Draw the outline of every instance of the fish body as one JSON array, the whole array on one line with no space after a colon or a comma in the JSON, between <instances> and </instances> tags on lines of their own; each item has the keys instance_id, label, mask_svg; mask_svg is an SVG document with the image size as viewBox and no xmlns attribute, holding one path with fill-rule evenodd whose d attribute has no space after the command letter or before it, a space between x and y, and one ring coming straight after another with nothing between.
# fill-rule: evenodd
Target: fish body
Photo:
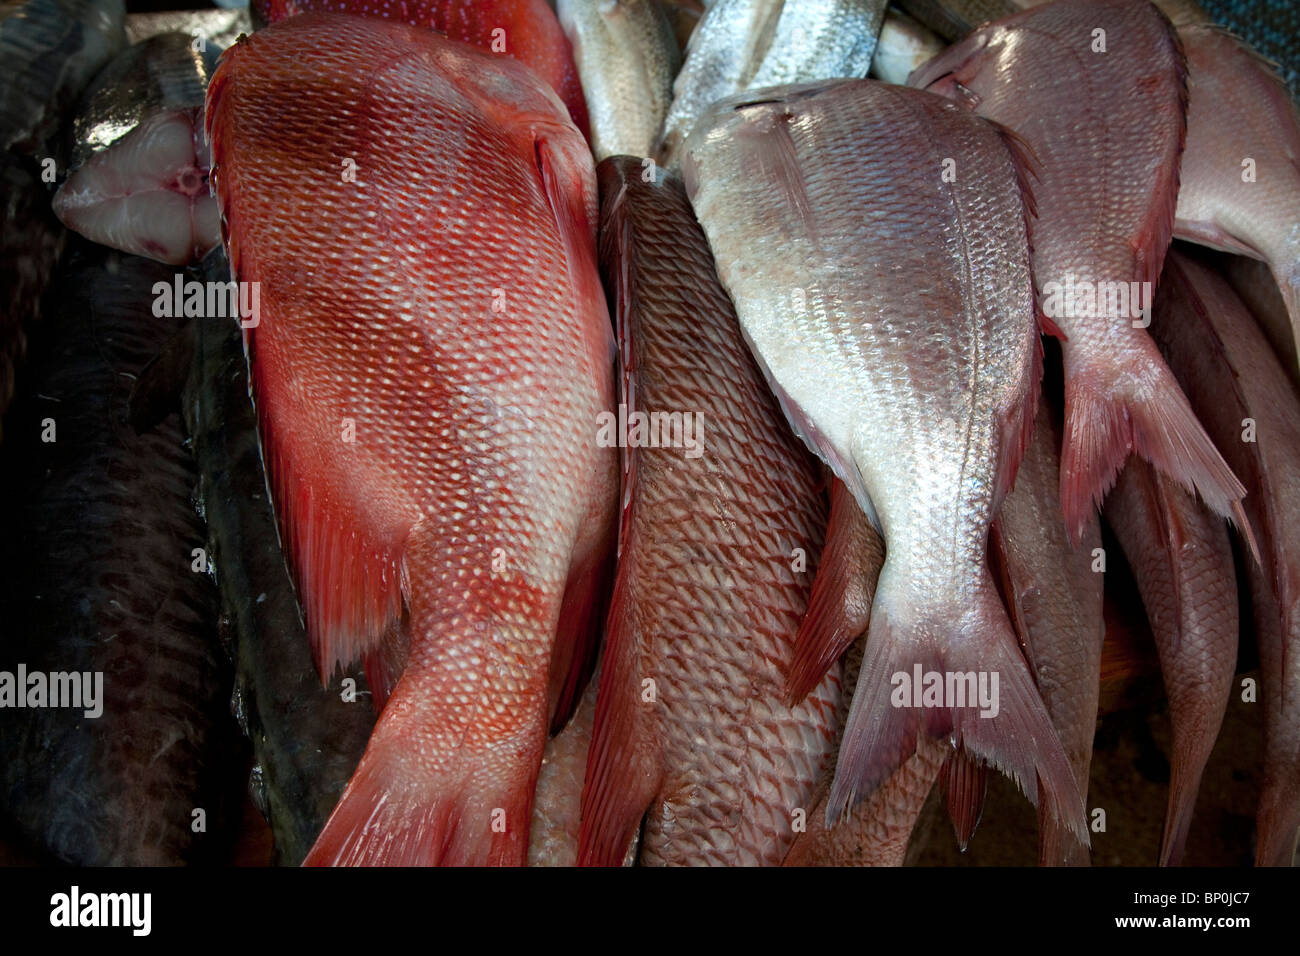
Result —
<instances>
[{"instance_id":1,"label":"fish body","mask_svg":"<svg viewBox=\"0 0 1300 956\"><path fill-rule=\"evenodd\" d=\"M203 9L129 14L126 19L126 33L129 44L136 44L158 34L178 32L200 41L198 52L206 52L205 47L210 44L222 51L235 42L241 34L252 33L253 26L249 10L245 5L234 9Z\"/></svg>"},{"instance_id":2,"label":"fish body","mask_svg":"<svg viewBox=\"0 0 1300 956\"><path fill-rule=\"evenodd\" d=\"M780 0L718 0L709 7L692 36L680 73L674 84L674 98L656 149L660 163L675 165L680 146L700 116L715 102L736 93L777 85L827 79L865 77L869 71L886 4L875 0L801 0L797 3Z\"/></svg>"},{"instance_id":3,"label":"fish body","mask_svg":"<svg viewBox=\"0 0 1300 956\"><path fill-rule=\"evenodd\" d=\"M1025 648L1032 673L1068 759L1080 794L1086 798L1098 710L1101 658L1105 627L1103 616L1103 574L1094 566L1101 546L1100 527L1093 522L1075 547L1067 539L1059 498L1059 430L1045 402L1039 405L1034 432L1012 489L997 515L992 540L1014 626ZM1089 865L1089 853L1050 819L1041 819L1039 832L1040 862L1046 865Z\"/></svg>"},{"instance_id":4,"label":"fish body","mask_svg":"<svg viewBox=\"0 0 1300 956\"><path fill-rule=\"evenodd\" d=\"M1300 683L1300 557L1294 543L1300 539L1300 522L1292 503L1300 498L1300 406L1279 361L1253 320L1225 282L1204 264L1177 252L1170 257L1151 328L1202 419L1252 491L1244 503L1253 536L1259 544L1259 565L1249 571L1253 619L1260 658L1260 703L1265 709L1265 755L1257 824L1257 863L1268 865L1291 865L1300 823Z\"/></svg>"},{"instance_id":5,"label":"fish body","mask_svg":"<svg viewBox=\"0 0 1300 956\"><path fill-rule=\"evenodd\" d=\"M698 454L686 446L629 448L625 468L625 512L583 803L579 862L616 866L641 829L641 861L650 865L776 865L795 839L795 810L810 811L813 791L831 761L841 687L838 662L801 704L784 704L785 670L812 584L810 571L825 532L825 507L817 464L790 431L747 349L703 236L675 173L647 183L635 158L617 156L598 167L602 203L601 263L616 309L628 415L693 415L701 441Z\"/></svg>"},{"instance_id":6,"label":"fish body","mask_svg":"<svg viewBox=\"0 0 1300 956\"><path fill-rule=\"evenodd\" d=\"M581 795L595 715L596 699L599 676L598 670L590 680L577 709L567 726L547 742L535 792L528 852L528 865L549 867L574 866L577 861L580 830Z\"/></svg>"},{"instance_id":7,"label":"fish body","mask_svg":"<svg viewBox=\"0 0 1300 956\"><path fill-rule=\"evenodd\" d=\"M260 284L260 322L248 332L253 383L269 477L321 674L364 656L372 691L387 700L361 763L306 863L522 864L526 858L533 791L550 721L568 717L592 641L617 494L616 456L596 443L600 413L613 407L612 336L594 259L595 188L590 152L556 96L528 67L406 24L338 14L303 14L257 32L227 51L209 89L207 123L233 275ZM339 157L355 158L355 180L340 174Z\"/></svg>"},{"instance_id":8,"label":"fish body","mask_svg":"<svg viewBox=\"0 0 1300 956\"><path fill-rule=\"evenodd\" d=\"M572 47L590 117L592 149L597 160L620 154L649 157L672 98L672 85L682 60L667 18L657 0L562 0L557 7L558 17Z\"/></svg>"},{"instance_id":9,"label":"fish body","mask_svg":"<svg viewBox=\"0 0 1300 956\"><path fill-rule=\"evenodd\" d=\"M1103 513L1133 569L1156 644L1169 703L1173 735L1169 805L1160 856L1161 865L1176 865L1181 861L1202 775L1222 724L1232 686L1237 659L1238 619L1236 577L1230 540L1223 520L1209 513L1186 492L1139 460L1125 467Z\"/></svg>"},{"instance_id":10,"label":"fish body","mask_svg":"<svg viewBox=\"0 0 1300 956\"><path fill-rule=\"evenodd\" d=\"M223 620L235 657L235 711L253 748L253 796L272 828L276 863L299 865L324 826L363 753L374 722L374 710L363 674L334 675L328 687L322 687L312 661L311 648L280 543L263 464L240 327L233 318L205 315L192 321L189 363L182 371L181 412L199 470L197 497L206 520L208 555L216 571ZM231 278L223 250L216 249L192 272L199 280L225 283ZM343 676L353 680L356 694L344 692Z\"/></svg>"},{"instance_id":11,"label":"fish body","mask_svg":"<svg viewBox=\"0 0 1300 956\"><path fill-rule=\"evenodd\" d=\"M145 434L137 434L126 419L131 382L176 324L153 313L153 283L171 280L171 268L85 244L68 251L48 318L35 342L24 394L11 410L3 467L5 492L24 505L5 516L1 610L0 671L74 675L81 686L81 706L0 707L0 804L28 840L62 863L86 866L221 863L229 847L237 789L231 791L244 755L228 708L231 674L218 642L216 591L204 560L205 530L190 501L198 477L174 414Z\"/></svg>"},{"instance_id":12,"label":"fish body","mask_svg":"<svg viewBox=\"0 0 1300 956\"><path fill-rule=\"evenodd\" d=\"M1033 308L1022 184L1023 161L1006 133L938 97L865 79L764 90L716 104L685 145L684 169L688 188L749 343L797 433L826 460L882 531L887 551L872 606L866 653L828 805L828 821L876 788L915 750L920 736L945 738L1011 775L1084 840L1083 809L1063 753L1022 659L984 557L989 523L1012 481L1036 407L1042 361ZM924 673L998 672L1001 704L998 714L982 718L964 696L890 703L917 668ZM954 157L965 174L945 183L945 159Z\"/></svg>"},{"instance_id":13,"label":"fish body","mask_svg":"<svg viewBox=\"0 0 1300 956\"><path fill-rule=\"evenodd\" d=\"M1171 235L1178 190L1178 162L1184 142L1186 102L1185 64L1173 27L1153 5L1127 0L1058 0L981 28L912 75L911 85L942 93L1011 129L1025 141L1037 160L1034 193L1038 216L1030 223L1035 281L1046 316L1064 333L1065 430L1060 481L1063 513L1076 542L1132 450L1163 472L1199 494L1216 513L1238 515L1244 490L1201 427L1147 331L1152 294Z\"/></svg>"},{"instance_id":14,"label":"fish body","mask_svg":"<svg viewBox=\"0 0 1300 956\"><path fill-rule=\"evenodd\" d=\"M1019 5L1011 0L901 0L900 5L905 12L949 42L959 41L984 23L1001 19L1017 12L1025 3Z\"/></svg>"},{"instance_id":15,"label":"fish body","mask_svg":"<svg viewBox=\"0 0 1300 956\"><path fill-rule=\"evenodd\" d=\"M60 131L84 85L126 42L123 30L124 0L31 0L0 6L0 69L5 79L0 85L0 151L0 295L5 303L0 312L0 416L13 398L16 368L25 353L27 332L40 318L42 295L54 270L67 235L50 211L48 192L65 165Z\"/></svg>"},{"instance_id":16,"label":"fish body","mask_svg":"<svg viewBox=\"0 0 1300 956\"><path fill-rule=\"evenodd\" d=\"M221 50L210 42L199 52L191 35L174 32L156 35L128 48L99 73L86 91L72 124L72 171L53 199L53 209L65 226L105 246L179 265L198 261L221 242L218 211L207 182L210 157L201 129L205 90Z\"/></svg>"},{"instance_id":17,"label":"fish body","mask_svg":"<svg viewBox=\"0 0 1300 956\"><path fill-rule=\"evenodd\" d=\"M1272 66L1235 36L1211 24L1191 24L1178 29L1187 56L1189 95L1186 147L1182 156L1175 233L1179 237L1268 262L1287 305L1293 337L1300 337L1300 110Z\"/></svg>"},{"instance_id":18,"label":"fish body","mask_svg":"<svg viewBox=\"0 0 1300 956\"><path fill-rule=\"evenodd\" d=\"M574 124L586 136L590 126L580 78L567 40L551 6L544 0L369 0L254 0L251 7L255 22L274 23L294 15L309 12L343 13L395 20L436 30L450 38L517 59L535 71L562 99Z\"/></svg>"},{"instance_id":19,"label":"fish body","mask_svg":"<svg viewBox=\"0 0 1300 956\"><path fill-rule=\"evenodd\" d=\"M886 10L870 69L870 76L887 82L904 85L912 72L944 49L945 44L939 36L913 19L896 11L891 7Z\"/></svg>"}]
</instances>

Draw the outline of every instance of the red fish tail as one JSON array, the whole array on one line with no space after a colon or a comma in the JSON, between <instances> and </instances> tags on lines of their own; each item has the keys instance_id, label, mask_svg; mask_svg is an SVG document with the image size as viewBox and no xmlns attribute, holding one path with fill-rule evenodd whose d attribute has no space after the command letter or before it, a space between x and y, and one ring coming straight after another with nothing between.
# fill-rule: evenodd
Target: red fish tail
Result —
<instances>
[{"instance_id":1,"label":"red fish tail","mask_svg":"<svg viewBox=\"0 0 1300 956\"><path fill-rule=\"evenodd\" d=\"M922 596L904 592L891 578L888 560L876 596L862 669L846 728L827 811L829 823L873 790L916 751L919 738L951 739L973 761L982 761L1009 776L1035 805L1043 805L1049 817L1059 822L1079 843L1088 843L1084 809L1070 766L1018 647L990 575L985 573L975 594L966 596L959 606L940 606ZM969 823L975 801L965 800L957 824ZM984 703L958 697L958 687L984 695ZM925 675L938 675L939 696L927 696L924 688L935 680ZM963 785L962 792L972 796L979 791ZM913 687L919 672L922 688Z\"/></svg>"},{"instance_id":2,"label":"red fish tail","mask_svg":"<svg viewBox=\"0 0 1300 956\"><path fill-rule=\"evenodd\" d=\"M1256 817L1257 828L1255 861L1257 866L1292 866L1297 850L1297 839L1300 834L1300 773L1293 773L1291 779L1267 779L1262 789Z\"/></svg>"},{"instance_id":3,"label":"red fish tail","mask_svg":"<svg viewBox=\"0 0 1300 956\"><path fill-rule=\"evenodd\" d=\"M1067 368L1066 399L1066 432L1062 453L1061 478L1061 505L1072 542L1078 542L1132 450L1191 493L1198 493L1208 508L1232 522L1246 536L1253 552L1258 550L1239 503L1246 492L1205 431L1163 360L1155 353L1141 380L1117 381L1091 368Z\"/></svg>"},{"instance_id":4,"label":"red fish tail","mask_svg":"<svg viewBox=\"0 0 1300 956\"><path fill-rule=\"evenodd\" d=\"M804 699L821 681L829 669L867 628L876 579L883 557L883 545L875 531L869 527L850 490L837 478L831 485L831 506L825 545L813 584L808 607L797 634L785 691L786 704L793 706Z\"/></svg>"}]
</instances>

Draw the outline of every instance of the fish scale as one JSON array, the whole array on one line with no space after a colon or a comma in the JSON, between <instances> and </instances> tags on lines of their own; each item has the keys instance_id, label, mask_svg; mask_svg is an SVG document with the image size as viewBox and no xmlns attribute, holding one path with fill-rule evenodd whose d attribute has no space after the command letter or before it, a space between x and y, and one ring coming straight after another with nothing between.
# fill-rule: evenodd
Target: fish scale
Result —
<instances>
[{"instance_id":1,"label":"fish scale","mask_svg":"<svg viewBox=\"0 0 1300 956\"><path fill-rule=\"evenodd\" d=\"M258 32L228 51L209 89L208 122L232 268L240 280L262 282L262 316L248 343L268 469L321 671L382 646L391 627L409 635L409 655L352 780L307 863L523 863L532 796L549 721L576 693L600 590L614 502L614 456L596 445L597 414L612 404L612 338L593 255L594 190L589 152L555 95L526 67L404 24L337 14L302 14ZM338 174L343 156L356 159L355 183ZM365 122L332 122L344 109Z\"/></svg>"}]
</instances>

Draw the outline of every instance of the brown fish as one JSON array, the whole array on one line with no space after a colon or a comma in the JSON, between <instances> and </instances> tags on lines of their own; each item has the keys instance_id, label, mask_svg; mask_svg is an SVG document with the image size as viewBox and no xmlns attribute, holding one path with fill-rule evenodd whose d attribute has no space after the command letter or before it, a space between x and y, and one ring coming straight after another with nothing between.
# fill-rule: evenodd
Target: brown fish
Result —
<instances>
[{"instance_id":1,"label":"brown fish","mask_svg":"<svg viewBox=\"0 0 1300 956\"><path fill-rule=\"evenodd\" d=\"M781 863L794 839L796 811L809 809L817 783L830 764L841 692L838 666L797 706L783 704L785 669L809 593L826 519L820 476L812 458L791 433L742 340L734 311L717 277L708 247L676 175L646 183L639 160L619 156L601 163L601 266L616 306L627 418L635 430L639 416L683 421L677 440L652 432L660 447L646 447L630 432L624 470L624 509L618 567L583 799L580 863L620 864L644 817L641 860L653 865Z\"/></svg>"},{"instance_id":2,"label":"brown fish","mask_svg":"<svg viewBox=\"0 0 1300 956\"><path fill-rule=\"evenodd\" d=\"M1265 708L1265 764L1257 822L1257 863L1269 865L1291 865L1300 824L1300 692L1300 572L1300 514L1293 504L1300 499L1300 405L1277 358L1253 320L1225 282L1210 269L1190 257L1175 252L1167 265L1152 329L1201 418L1253 493L1244 500L1249 522L1259 546L1260 567L1250 572L1253 613L1261 666L1260 702Z\"/></svg>"}]
</instances>

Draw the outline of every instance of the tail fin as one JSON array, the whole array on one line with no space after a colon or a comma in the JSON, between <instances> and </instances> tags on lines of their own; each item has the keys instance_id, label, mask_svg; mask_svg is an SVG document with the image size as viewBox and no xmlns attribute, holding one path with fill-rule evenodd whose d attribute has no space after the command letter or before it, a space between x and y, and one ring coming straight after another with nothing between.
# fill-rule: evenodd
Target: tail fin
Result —
<instances>
[{"instance_id":1,"label":"tail fin","mask_svg":"<svg viewBox=\"0 0 1300 956\"><path fill-rule=\"evenodd\" d=\"M539 717L537 742L522 748L538 750L537 759L517 761L519 747L504 743L493 748L444 750L438 766L418 747L427 738L426 715L416 708L398 706L404 702L401 685L382 716L361 762L335 810L304 861L303 866L451 866L524 865L527 856L532 798L545 731Z\"/></svg>"},{"instance_id":2,"label":"tail fin","mask_svg":"<svg viewBox=\"0 0 1300 956\"><path fill-rule=\"evenodd\" d=\"M876 596L861 674L846 728L827 811L829 823L877 787L917 749L918 736L944 738L1011 777L1034 804L1044 803L1051 818L1060 821L1082 844L1088 841L1083 804L1068 762L1023 659L989 572L984 571L974 592L947 606L902 591L891 578L891 565L887 559ZM968 692L980 686L982 676L985 708L969 700ZM937 695L925 674L937 674L942 684ZM920 674L923 688L910 686Z\"/></svg>"},{"instance_id":3,"label":"tail fin","mask_svg":"<svg viewBox=\"0 0 1300 956\"><path fill-rule=\"evenodd\" d=\"M795 639L795 647L786 686L786 704L793 706L804 699L821 681L831 666L867 628L877 578L884 556L884 542L862 512L852 494L842 481L834 479L831 488L831 505L825 546L813 585L808 608Z\"/></svg>"},{"instance_id":4,"label":"tail fin","mask_svg":"<svg viewBox=\"0 0 1300 956\"><path fill-rule=\"evenodd\" d=\"M968 847L980 820L987 789L987 766L983 761L974 759L963 749L951 751L940 774L944 787L946 804L960 850L964 853Z\"/></svg>"},{"instance_id":5,"label":"tail fin","mask_svg":"<svg viewBox=\"0 0 1300 956\"><path fill-rule=\"evenodd\" d=\"M1254 553L1258 553L1240 503L1246 492L1205 431L1177 383L1152 342L1150 360L1140 376L1126 376L1124 381L1095 371L1095 367L1073 368L1067 357L1066 408L1066 432L1062 448L1061 503L1071 541L1078 542L1132 450L1191 493L1197 493L1211 510L1230 521L1247 537Z\"/></svg>"}]
</instances>

